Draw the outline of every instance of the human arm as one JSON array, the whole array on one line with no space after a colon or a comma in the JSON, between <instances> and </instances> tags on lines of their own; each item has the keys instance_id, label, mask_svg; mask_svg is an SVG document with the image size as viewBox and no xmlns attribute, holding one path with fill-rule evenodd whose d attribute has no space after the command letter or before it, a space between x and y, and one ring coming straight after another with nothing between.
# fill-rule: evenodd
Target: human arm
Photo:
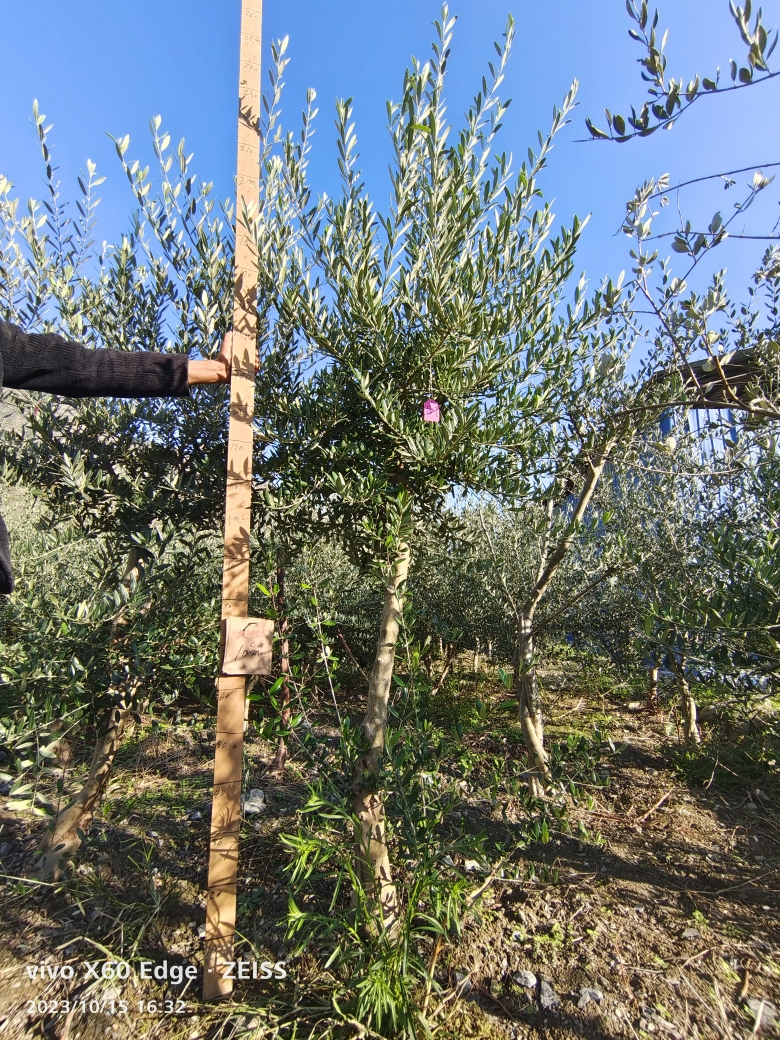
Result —
<instances>
[{"instance_id":1,"label":"human arm","mask_svg":"<svg viewBox=\"0 0 780 1040\"><path fill-rule=\"evenodd\" d=\"M66 397L125 397L130 398L187 396L189 392L187 379L188 359L185 354L168 354L146 351L125 351L109 349L92 349L54 334L31 334L12 324L0 321L0 379L4 386L15 389L47 392Z\"/></svg>"},{"instance_id":2,"label":"human arm","mask_svg":"<svg viewBox=\"0 0 780 1040\"><path fill-rule=\"evenodd\" d=\"M184 354L166 354L150 351L124 351L108 349L91 349L54 334L31 334L12 324L0 321L0 384L11 388L46 392L68 397L121 397L132 398L189 396L189 385L229 382L232 351L232 333L226 334L216 359L192 361Z\"/></svg>"}]
</instances>

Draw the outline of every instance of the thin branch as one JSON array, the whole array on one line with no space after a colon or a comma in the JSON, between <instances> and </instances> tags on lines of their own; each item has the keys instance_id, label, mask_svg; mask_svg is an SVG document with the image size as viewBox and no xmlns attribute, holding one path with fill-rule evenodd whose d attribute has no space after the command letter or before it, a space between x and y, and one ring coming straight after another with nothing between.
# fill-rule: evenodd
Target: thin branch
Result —
<instances>
[{"instance_id":1,"label":"thin branch","mask_svg":"<svg viewBox=\"0 0 780 1040\"><path fill-rule=\"evenodd\" d=\"M579 524L586 511L610 454L619 437L616 436L605 444L601 451L592 459L588 459L589 470L576 506L565 531L554 550L548 558L544 569L537 580L530 596L523 608L523 614L531 618L552 580L559 566L565 557L574 538Z\"/></svg>"},{"instance_id":2,"label":"thin branch","mask_svg":"<svg viewBox=\"0 0 780 1040\"><path fill-rule=\"evenodd\" d=\"M553 614L536 625L530 633L531 637L535 637L540 631L567 611L575 604L605 580L618 572L619 567L614 565L607 568L600 576L595 579L557 611Z\"/></svg>"},{"instance_id":3,"label":"thin branch","mask_svg":"<svg viewBox=\"0 0 780 1040\"><path fill-rule=\"evenodd\" d=\"M721 237L720 241L727 239L742 240L775 241L780 241L780 235L754 235L734 234L728 233ZM682 237L682 233L678 230L655 234L648 237L645 241L651 241L663 238L675 236ZM683 233L691 237L711 234L711 232L701 232L691 231Z\"/></svg>"},{"instance_id":4,"label":"thin branch","mask_svg":"<svg viewBox=\"0 0 780 1040\"><path fill-rule=\"evenodd\" d=\"M451 652L446 662L438 681L430 691L430 696L433 697L438 693L447 677L452 666L458 655L458 649L457 644L453 643Z\"/></svg>"},{"instance_id":5,"label":"thin branch","mask_svg":"<svg viewBox=\"0 0 780 1040\"><path fill-rule=\"evenodd\" d=\"M336 633L337 637L344 648L351 662L360 673L364 680L368 681L368 677L355 656L338 626L336 628Z\"/></svg>"},{"instance_id":6,"label":"thin branch","mask_svg":"<svg viewBox=\"0 0 780 1040\"><path fill-rule=\"evenodd\" d=\"M592 136L587 139L575 139L574 143L587 143L608 141L619 143L624 143L636 137L648 136L660 129L671 129L686 111L690 109L694 103L703 97L714 96L733 91L740 90L766 82L777 77L780 72L774 72L748 82L736 84L730 87L719 87L715 90L706 90L700 91L675 115L659 121L655 125L618 136ZM665 91L658 95L658 99L669 96L669 91Z\"/></svg>"},{"instance_id":7,"label":"thin branch","mask_svg":"<svg viewBox=\"0 0 780 1040\"><path fill-rule=\"evenodd\" d=\"M718 174L702 176L689 180L647 196L647 201L670 194L690 185L714 179L720 179L746 172L768 168L780 167L780 162L772 162L774 163L757 164L747 167L723 172Z\"/></svg>"},{"instance_id":8,"label":"thin branch","mask_svg":"<svg viewBox=\"0 0 780 1040\"><path fill-rule=\"evenodd\" d=\"M505 572L502 568L498 566L498 556L490 534L485 523L482 503L480 503L479 512L480 525L487 541L488 546L499 577L500 583L506 598L506 603L511 609L517 621L518 616L516 599L511 593L507 585Z\"/></svg>"}]
</instances>

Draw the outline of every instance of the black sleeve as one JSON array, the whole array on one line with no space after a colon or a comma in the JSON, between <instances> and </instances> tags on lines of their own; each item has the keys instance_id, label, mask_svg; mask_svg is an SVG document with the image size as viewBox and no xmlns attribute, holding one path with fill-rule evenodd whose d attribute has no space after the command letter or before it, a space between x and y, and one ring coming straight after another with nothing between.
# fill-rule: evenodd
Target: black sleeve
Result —
<instances>
[{"instance_id":1,"label":"black sleeve","mask_svg":"<svg viewBox=\"0 0 780 1040\"><path fill-rule=\"evenodd\" d=\"M2 516L0 514L0 594L9 594L13 592L14 588L14 578L12 573L8 532Z\"/></svg>"},{"instance_id":2,"label":"black sleeve","mask_svg":"<svg viewBox=\"0 0 780 1040\"><path fill-rule=\"evenodd\" d=\"M131 352L109 349L91 349L54 334L28 334L16 325L0 321L0 385L15 389L42 391L66 397L120 397L131 398L189 396L188 375L188 357L184 354L165 354L145 351Z\"/></svg>"}]
</instances>

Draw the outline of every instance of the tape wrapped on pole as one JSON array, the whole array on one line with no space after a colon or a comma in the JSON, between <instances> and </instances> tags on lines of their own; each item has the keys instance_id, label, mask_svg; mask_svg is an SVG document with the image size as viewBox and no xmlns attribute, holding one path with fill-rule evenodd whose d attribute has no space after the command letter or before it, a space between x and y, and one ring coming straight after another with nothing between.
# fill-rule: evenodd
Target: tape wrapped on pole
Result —
<instances>
[{"instance_id":1,"label":"tape wrapped on pole","mask_svg":"<svg viewBox=\"0 0 780 1040\"><path fill-rule=\"evenodd\" d=\"M253 211L259 200L260 152L260 87L262 24L262 0L242 0L239 87L235 269L233 323L233 359L230 398L223 572L221 660L224 650L224 634L228 619L248 617L254 393L257 323L257 259L251 234L243 219L245 211ZM242 782L245 675L225 675L222 667L219 674L214 780L209 857L203 995L206 1000L229 995L234 985L225 975L227 963L232 962L235 932Z\"/></svg>"}]
</instances>

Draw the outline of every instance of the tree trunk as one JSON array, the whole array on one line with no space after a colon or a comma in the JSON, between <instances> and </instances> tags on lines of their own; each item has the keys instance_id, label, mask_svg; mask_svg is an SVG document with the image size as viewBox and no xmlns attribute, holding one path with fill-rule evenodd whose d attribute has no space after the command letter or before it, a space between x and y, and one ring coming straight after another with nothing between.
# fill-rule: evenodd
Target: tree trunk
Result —
<instances>
[{"instance_id":1,"label":"tree trunk","mask_svg":"<svg viewBox=\"0 0 780 1040\"><path fill-rule=\"evenodd\" d=\"M455 647L454 644L447 644L447 651L443 669L436 682L430 692L430 696L434 697L442 687L449 674L451 669L455 663L456 659Z\"/></svg>"},{"instance_id":2,"label":"tree trunk","mask_svg":"<svg viewBox=\"0 0 780 1040\"><path fill-rule=\"evenodd\" d=\"M649 669L649 676L650 680L647 691L646 700L646 707L648 711L656 712L658 709L658 675L659 669L656 663Z\"/></svg>"},{"instance_id":3,"label":"tree trunk","mask_svg":"<svg viewBox=\"0 0 780 1040\"><path fill-rule=\"evenodd\" d=\"M588 469L582 490L563 534L555 547L550 551L550 540L553 523L554 503L553 498L547 499L547 529L540 547L540 557L536 580L529 596L517 611L513 687L518 703L521 724L528 756L527 780L530 793L536 798L543 793L544 781L551 781L551 775L543 742L543 719L535 665L533 661L535 628L534 619L536 611L574 540L615 442L606 443L602 452L592 457L584 457ZM518 595L518 603L523 602Z\"/></svg>"},{"instance_id":4,"label":"tree trunk","mask_svg":"<svg viewBox=\"0 0 780 1040\"><path fill-rule=\"evenodd\" d=\"M685 658L681 657L679 664L673 653L670 657L672 668L677 676L683 717L683 733L686 741L698 744L701 742L701 735L697 721L697 707L685 674Z\"/></svg>"},{"instance_id":5,"label":"tree trunk","mask_svg":"<svg viewBox=\"0 0 780 1040\"><path fill-rule=\"evenodd\" d=\"M132 706L133 696L128 696L124 704L111 709L100 728L87 780L79 793L56 818L53 830L47 830L39 849L40 859L36 862L31 876L43 881L54 881L59 878L70 860L74 858L91 826L95 814L105 791Z\"/></svg>"},{"instance_id":6,"label":"tree trunk","mask_svg":"<svg viewBox=\"0 0 780 1040\"><path fill-rule=\"evenodd\" d=\"M522 730L528 755L527 781L530 794L534 797L540 797L544 791L544 782L551 779L544 743L543 718L535 664L533 660L534 647L533 634L533 616L523 613L518 623L516 648L513 662L514 668L513 691L517 699Z\"/></svg>"},{"instance_id":7,"label":"tree trunk","mask_svg":"<svg viewBox=\"0 0 780 1040\"><path fill-rule=\"evenodd\" d=\"M289 662L289 624L285 609L285 569L281 565L277 570L277 583L279 587L279 593L277 599L277 613L279 617L280 651L280 672L283 677L283 682L280 689L282 706L281 719L282 725L286 727L289 723L290 717L290 692L288 678L290 669ZM284 736L280 736L271 768L274 772L283 772L287 758L287 751Z\"/></svg>"},{"instance_id":8,"label":"tree trunk","mask_svg":"<svg viewBox=\"0 0 780 1040\"><path fill-rule=\"evenodd\" d=\"M98 729L97 741L87 778L82 789L55 818L52 829L47 829L38 851L40 856L30 875L42 881L57 881L70 860L74 858L91 825L106 788L128 719L135 705L139 685L137 680L129 679L123 686L119 702L108 709ZM139 552L133 547L128 554L122 584L129 591L139 569ZM124 617L124 608L120 608L112 623L110 642L115 642Z\"/></svg>"},{"instance_id":9,"label":"tree trunk","mask_svg":"<svg viewBox=\"0 0 780 1040\"><path fill-rule=\"evenodd\" d=\"M369 678L366 715L361 726L361 732L367 747L356 763L352 787L354 812L359 821L356 837L357 871L366 893L377 901L377 916L381 925L393 934L398 919L399 907L397 892L392 880L387 844L384 806L376 786L381 764L387 726L389 699L403 603L403 588L408 574L410 554L408 545L402 545L386 586L383 610L375 660Z\"/></svg>"}]
</instances>

